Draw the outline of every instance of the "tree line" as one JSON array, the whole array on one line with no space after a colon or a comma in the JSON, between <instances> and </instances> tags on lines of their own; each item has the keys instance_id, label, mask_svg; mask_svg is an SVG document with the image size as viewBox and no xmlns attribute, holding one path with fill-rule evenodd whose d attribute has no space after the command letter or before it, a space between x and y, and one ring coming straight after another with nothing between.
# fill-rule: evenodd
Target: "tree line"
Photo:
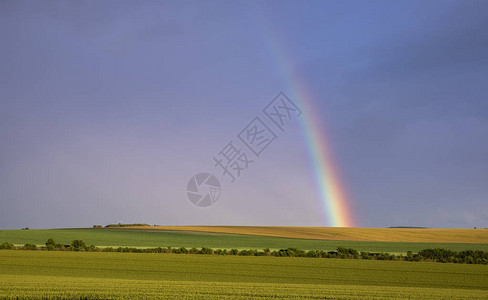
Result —
<instances>
[{"instance_id":1,"label":"tree line","mask_svg":"<svg viewBox=\"0 0 488 300\"><path fill-rule=\"evenodd\" d=\"M425 249L414 254L412 251L408 251L406 255L397 255L384 252L366 252L340 246L334 251L312 250L303 250L295 248L290 248L271 251L268 247L262 250L248 249L241 250L235 249L214 249L206 247L188 249L184 247L176 248L168 247L146 248L124 247L106 247L102 248L92 245L88 245L81 239L73 240L71 244L65 245L56 242L53 238L49 238L44 247L31 244L26 244L23 246L16 246L11 243L7 242L0 244L0 249L9 250L30 250L53 251L74 251L97 252L151 253L197 254L216 255L264 256L285 257L300 257L323 258L355 259L413 261L417 262L422 261L449 263L488 264L488 252L480 250L466 250L458 252L441 248Z\"/></svg>"}]
</instances>

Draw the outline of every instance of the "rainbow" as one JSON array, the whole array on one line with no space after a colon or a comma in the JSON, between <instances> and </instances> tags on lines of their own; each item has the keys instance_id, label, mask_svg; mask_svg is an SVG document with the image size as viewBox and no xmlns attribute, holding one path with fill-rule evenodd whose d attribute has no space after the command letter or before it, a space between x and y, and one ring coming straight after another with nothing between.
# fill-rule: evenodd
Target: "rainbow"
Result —
<instances>
[{"instance_id":1,"label":"rainbow","mask_svg":"<svg viewBox=\"0 0 488 300\"><path fill-rule=\"evenodd\" d=\"M355 225L352 214L345 187L340 178L336 162L333 156L331 146L327 139L326 132L314 106L314 99L308 89L306 84L299 75L293 68L291 62L278 45L277 40L270 40L274 55L291 92L290 99L296 101L297 105L302 111L302 116L299 118L301 127L309 154L310 163L313 170L319 198L323 206L325 223L325 226L336 227L354 227Z\"/></svg>"}]
</instances>

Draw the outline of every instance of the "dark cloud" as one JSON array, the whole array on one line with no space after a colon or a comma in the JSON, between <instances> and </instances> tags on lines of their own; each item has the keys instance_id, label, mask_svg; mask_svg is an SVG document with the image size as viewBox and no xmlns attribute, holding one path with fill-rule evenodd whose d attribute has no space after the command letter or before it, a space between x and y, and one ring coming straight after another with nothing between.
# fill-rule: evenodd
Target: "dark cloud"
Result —
<instances>
[{"instance_id":1,"label":"dark cloud","mask_svg":"<svg viewBox=\"0 0 488 300\"><path fill-rule=\"evenodd\" d=\"M404 34L400 34L394 39L385 41L383 45L379 45L377 48L371 49L373 57L371 68L375 73L367 72L368 76L377 74L384 78L394 78L414 76L427 72L449 72L453 70L460 72L468 70L486 70L488 63L488 37L486 33L488 26L488 3L484 1L474 2L465 2L429 22L422 23L423 28Z\"/></svg>"}]
</instances>

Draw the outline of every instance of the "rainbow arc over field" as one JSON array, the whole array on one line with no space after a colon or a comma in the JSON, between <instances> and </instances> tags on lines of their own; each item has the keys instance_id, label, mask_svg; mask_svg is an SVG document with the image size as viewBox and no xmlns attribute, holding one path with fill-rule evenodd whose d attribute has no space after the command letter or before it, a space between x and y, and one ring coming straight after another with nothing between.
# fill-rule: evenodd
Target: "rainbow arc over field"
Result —
<instances>
[{"instance_id":1,"label":"rainbow arc over field","mask_svg":"<svg viewBox=\"0 0 488 300\"><path fill-rule=\"evenodd\" d=\"M314 108L313 98L304 87L304 84L298 85L298 79L294 78L296 84L290 96L298 102L298 106L302 109L303 115L300 119L302 130L307 146L319 194L320 199L323 205L327 219L327 226L338 227L351 227L355 226L352 216L351 208L349 202L346 191L340 177L336 161L333 156L331 146L327 139L326 133Z\"/></svg>"},{"instance_id":2,"label":"rainbow arc over field","mask_svg":"<svg viewBox=\"0 0 488 300\"><path fill-rule=\"evenodd\" d=\"M274 39L268 40L271 44L275 57L291 93L289 96L292 101L296 102L298 106L302 111L302 115L299 120L309 154L310 163L314 173L315 182L320 200L323 207L326 226L337 227L354 227L355 225L345 187L341 180L336 160L334 159L331 146L327 139L326 131L317 113L318 109L315 108L314 98L302 76L294 70L292 62L288 57L274 35Z\"/></svg>"}]
</instances>

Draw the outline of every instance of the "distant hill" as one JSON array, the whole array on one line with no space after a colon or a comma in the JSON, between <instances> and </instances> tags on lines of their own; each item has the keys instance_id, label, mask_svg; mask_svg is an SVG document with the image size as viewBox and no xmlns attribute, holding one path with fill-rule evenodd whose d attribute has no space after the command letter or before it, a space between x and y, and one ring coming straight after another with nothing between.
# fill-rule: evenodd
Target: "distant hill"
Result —
<instances>
[{"instance_id":1,"label":"distant hill","mask_svg":"<svg viewBox=\"0 0 488 300\"><path fill-rule=\"evenodd\" d=\"M419 229L429 229L426 227L410 226L392 226L387 228L404 228Z\"/></svg>"},{"instance_id":2,"label":"distant hill","mask_svg":"<svg viewBox=\"0 0 488 300\"><path fill-rule=\"evenodd\" d=\"M109 224L105 226L106 228L123 227L143 227L150 226L149 224L143 223L125 224L120 223L116 224Z\"/></svg>"}]
</instances>

